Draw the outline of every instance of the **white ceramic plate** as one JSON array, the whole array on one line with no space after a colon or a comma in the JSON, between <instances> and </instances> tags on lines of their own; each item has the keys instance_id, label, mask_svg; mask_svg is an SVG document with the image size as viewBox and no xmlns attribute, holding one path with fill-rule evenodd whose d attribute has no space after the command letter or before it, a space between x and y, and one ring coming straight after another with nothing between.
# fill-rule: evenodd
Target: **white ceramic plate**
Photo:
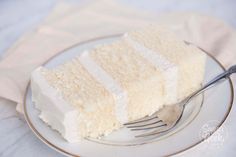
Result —
<instances>
[{"instance_id":1,"label":"white ceramic plate","mask_svg":"<svg viewBox=\"0 0 236 157\"><path fill-rule=\"evenodd\" d=\"M168 132L151 138L146 139L140 138L138 139L133 136L137 133L131 132L125 128L122 129L113 133L107 137L98 140L94 139L86 139L78 143L67 143L59 134L59 133L53 130L38 118L39 112L34 106L31 100L31 90L28 88L25 98L24 110L26 119L31 129L44 143L60 152L70 156L101 156L106 157L117 156L121 157L140 156L163 156L176 154L193 147L206 139L201 135L202 127L206 124L213 121L215 125L211 129L213 133L226 119L230 111L233 100L233 89L231 81L227 80L204 93L204 99L202 95L192 101L187 107L183 117L176 127ZM94 39L77 44L70 48L65 50L46 62L44 66L48 68L53 68L71 59L83 51L92 48L97 45L111 42L118 39L121 35L113 35L115 36L103 37ZM224 70L224 69L216 59L215 59L208 54L206 68L205 81L209 80Z\"/></svg>"}]
</instances>

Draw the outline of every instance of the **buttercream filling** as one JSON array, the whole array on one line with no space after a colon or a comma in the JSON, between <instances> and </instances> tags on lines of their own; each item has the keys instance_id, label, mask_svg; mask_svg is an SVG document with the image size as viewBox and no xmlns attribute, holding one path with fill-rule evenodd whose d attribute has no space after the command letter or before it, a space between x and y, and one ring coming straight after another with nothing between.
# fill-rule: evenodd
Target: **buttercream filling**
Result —
<instances>
[{"instance_id":1,"label":"buttercream filling","mask_svg":"<svg viewBox=\"0 0 236 157\"><path fill-rule=\"evenodd\" d=\"M94 77L94 79L104 86L104 88L112 94L115 100L115 110L116 116L118 120L120 123L124 123L128 121L127 110L126 111L127 103L127 94L116 81L91 58L88 51L84 51L81 55L78 56L78 58L80 62L87 71L89 73Z\"/></svg>"}]
</instances>

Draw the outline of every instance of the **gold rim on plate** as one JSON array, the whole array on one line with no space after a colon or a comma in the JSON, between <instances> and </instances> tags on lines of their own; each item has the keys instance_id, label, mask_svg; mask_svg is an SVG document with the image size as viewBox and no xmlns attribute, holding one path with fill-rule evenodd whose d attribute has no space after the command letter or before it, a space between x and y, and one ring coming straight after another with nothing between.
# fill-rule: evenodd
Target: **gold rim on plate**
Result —
<instances>
[{"instance_id":1,"label":"gold rim on plate","mask_svg":"<svg viewBox=\"0 0 236 157\"><path fill-rule=\"evenodd\" d=\"M62 148L56 146L42 136L37 130L32 123L28 115L26 107L26 99L27 93L30 83L28 83L26 91L24 97L24 105L23 103L24 111L24 116L26 120L27 123L36 136L47 145L55 150L68 156L69 155L75 157L81 157L79 156L71 153L67 151ZM231 98L228 110L225 114L224 117L216 128L211 134L211 135L206 138L204 138L197 142L185 148L171 154L164 155L166 156L170 156L178 154L196 146L197 145L201 143L207 139L220 128L227 118L231 110L233 103L234 95L233 84L231 78L228 78L229 81L231 93ZM43 65L47 63L53 58L74 47L88 43L93 41L100 40L108 38L113 38L121 36L121 34L115 34L117 35L113 35L107 36L94 38L89 40L83 41L73 45L61 51L55 55L51 57L45 62L44 61ZM220 65L220 66L225 72L225 69L223 65L213 56L201 48L200 49ZM152 142L156 142L158 141L154 141Z\"/></svg>"}]
</instances>

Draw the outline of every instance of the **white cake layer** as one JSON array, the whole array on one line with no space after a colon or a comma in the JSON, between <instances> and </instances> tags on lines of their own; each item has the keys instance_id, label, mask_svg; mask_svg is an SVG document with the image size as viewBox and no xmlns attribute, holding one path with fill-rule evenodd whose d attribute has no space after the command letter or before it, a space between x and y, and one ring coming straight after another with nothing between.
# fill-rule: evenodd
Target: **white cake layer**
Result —
<instances>
[{"instance_id":1,"label":"white cake layer","mask_svg":"<svg viewBox=\"0 0 236 157\"><path fill-rule=\"evenodd\" d=\"M113 131L121 127L120 123L119 123L114 114L114 106L104 104L102 108L98 107L94 110L88 109L90 110L83 110L69 103L63 98L62 93L58 90L51 86L42 73L45 72L43 67L39 67L32 73L31 80L32 100L35 104L36 108L40 110L40 114L39 117L46 123L56 130L68 141L72 143L80 141L84 137L92 137L97 138L103 135L107 135Z\"/></svg>"},{"instance_id":2,"label":"white cake layer","mask_svg":"<svg viewBox=\"0 0 236 157\"><path fill-rule=\"evenodd\" d=\"M42 67L38 67L33 73L32 72L31 79L32 101L36 103L35 104L36 108L40 110L40 118L54 129L60 132L61 135L70 142L74 142L78 141L78 136L79 132L77 123L77 118L79 114L75 108L63 99L61 94L49 85L48 83L42 75L40 69L41 71Z\"/></svg>"}]
</instances>

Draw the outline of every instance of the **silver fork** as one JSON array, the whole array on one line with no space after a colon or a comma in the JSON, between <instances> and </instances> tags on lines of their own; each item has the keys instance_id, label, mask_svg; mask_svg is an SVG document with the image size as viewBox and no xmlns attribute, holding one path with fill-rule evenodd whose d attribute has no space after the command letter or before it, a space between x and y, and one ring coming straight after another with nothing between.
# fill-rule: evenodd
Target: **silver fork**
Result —
<instances>
[{"instance_id":1,"label":"silver fork","mask_svg":"<svg viewBox=\"0 0 236 157\"><path fill-rule=\"evenodd\" d=\"M208 89L214 85L221 80L224 80L228 78L231 74L236 73L236 65L234 65L224 72L218 75L210 81L207 83L201 88L193 93L182 101L174 105L170 106L166 106L157 112L156 112L150 116L147 116L141 119L123 124L128 128L129 128L133 131L148 130L153 130L136 136L134 137L146 137L156 135L161 133L166 132L173 128L174 128L181 118L183 114L185 107L191 99L195 97L204 91ZM169 116L170 114L175 116Z\"/></svg>"}]
</instances>

